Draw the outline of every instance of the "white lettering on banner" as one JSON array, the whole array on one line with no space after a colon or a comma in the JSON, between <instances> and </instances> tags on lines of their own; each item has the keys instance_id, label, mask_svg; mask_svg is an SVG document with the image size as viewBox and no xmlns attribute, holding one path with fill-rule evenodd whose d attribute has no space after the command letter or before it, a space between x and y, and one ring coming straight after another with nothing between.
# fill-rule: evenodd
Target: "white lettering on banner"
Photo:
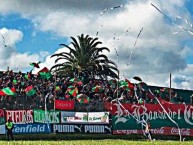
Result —
<instances>
[{"instance_id":1,"label":"white lettering on banner","mask_svg":"<svg viewBox=\"0 0 193 145\"><path fill-rule=\"evenodd\" d=\"M191 105L190 107L188 106L185 106L184 114L184 118L187 123L191 125L193 125L193 109L192 111L193 107ZM188 110L188 107L190 108Z\"/></svg>"},{"instance_id":2,"label":"white lettering on banner","mask_svg":"<svg viewBox=\"0 0 193 145\"><path fill-rule=\"evenodd\" d=\"M37 122L46 123L47 121L50 123L59 123L59 112L49 112L46 114L48 118L48 120L47 120L45 116L45 112L42 112L34 111L34 121Z\"/></svg>"},{"instance_id":3,"label":"white lettering on banner","mask_svg":"<svg viewBox=\"0 0 193 145\"><path fill-rule=\"evenodd\" d=\"M134 130L126 130L126 134L137 134L138 132L139 131L132 129Z\"/></svg>"},{"instance_id":4,"label":"white lettering on banner","mask_svg":"<svg viewBox=\"0 0 193 145\"><path fill-rule=\"evenodd\" d=\"M6 111L7 119L10 118L11 118L14 123L19 123L17 124L24 123L33 123L33 117L32 112L34 111L30 110L24 110L10 111L8 110Z\"/></svg>"},{"instance_id":5,"label":"white lettering on banner","mask_svg":"<svg viewBox=\"0 0 193 145\"><path fill-rule=\"evenodd\" d=\"M15 126L13 131L15 132L13 133L29 133L44 132L45 130L45 126L47 125L41 125L43 126L37 125L38 126L27 125L22 127L18 127L17 125Z\"/></svg>"},{"instance_id":6,"label":"white lettering on banner","mask_svg":"<svg viewBox=\"0 0 193 145\"><path fill-rule=\"evenodd\" d=\"M105 127L104 126L92 125L85 125L85 134L86 132L93 133L105 133Z\"/></svg>"},{"instance_id":7,"label":"white lettering on banner","mask_svg":"<svg viewBox=\"0 0 193 145\"><path fill-rule=\"evenodd\" d=\"M73 129L78 128L81 133L81 128L77 127L79 126L71 125L53 125L53 132L59 132L60 133L65 132L69 133L73 133L76 131Z\"/></svg>"},{"instance_id":8,"label":"white lettering on banner","mask_svg":"<svg viewBox=\"0 0 193 145\"><path fill-rule=\"evenodd\" d=\"M136 120L141 121L142 121L142 117L145 121L150 120L162 119L163 120L168 118L166 114L163 110L161 112L159 109L156 111L150 111L148 112L147 108L145 106L141 105L137 106L139 105L132 105L131 109L133 109L133 112L129 112L128 110L124 110L119 104L115 104L117 107L116 116L114 116L118 119L116 119L115 124L120 123L118 122L122 122L124 123L130 118L136 118ZM176 110L178 111L171 111L168 107L168 111L167 111L169 115L172 119L177 118L177 119L181 119L181 118L180 114L181 115L180 111L181 109ZM125 112L126 114L122 113ZM186 122L188 123L187 120ZM126 118L127 116L128 118ZM193 126L193 123L192 124Z\"/></svg>"},{"instance_id":9,"label":"white lettering on banner","mask_svg":"<svg viewBox=\"0 0 193 145\"><path fill-rule=\"evenodd\" d=\"M160 127L162 128L155 129L151 129L152 134L164 134L164 127Z\"/></svg>"},{"instance_id":10,"label":"white lettering on banner","mask_svg":"<svg viewBox=\"0 0 193 145\"><path fill-rule=\"evenodd\" d=\"M182 135L186 135L189 136L190 134L190 129L182 128L180 130ZM171 134L174 135L180 134L179 133L179 132L178 128L174 128L174 126L171 130Z\"/></svg>"},{"instance_id":11,"label":"white lettering on banner","mask_svg":"<svg viewBox=\"0 0 193 145\"><path fill-rule=\"evenodd\" d=\"M73 105L69 103L67 103L57 102L57 106L62 107L71 107Z\"/></svg>"},{"instance_id":12,"label":"white lettering on banner","mask_svg":"<svg viewBox=\"0 0 193 145\"><path fill-rule=\"evenodd\" d=\"M129 130L116 130L117 134L138 134L138 131L136 129L133 129Z\"/></svg>"}]
</instances>

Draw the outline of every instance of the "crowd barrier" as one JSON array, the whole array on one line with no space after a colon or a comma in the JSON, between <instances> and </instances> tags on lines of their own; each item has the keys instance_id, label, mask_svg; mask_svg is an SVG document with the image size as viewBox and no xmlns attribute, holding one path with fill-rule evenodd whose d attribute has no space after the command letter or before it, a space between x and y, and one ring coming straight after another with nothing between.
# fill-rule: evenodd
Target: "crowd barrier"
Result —
<instances>
[{"instance_id":1,"label":"crowd barrier","mask_svg":"<svg viewBox=\"0 0 193 145\"><path fill-rule=\"evenodd\" d=\"M56 111L34 110L8 110L0 109L0 134L5 134L5 124L8 119L11 119L14 124L14 128L13 130L14 134L22 134L53 133L99 133L110 134L112 133L111 126L109 123L109 112L85 112L63 111Z\"/></svg>"},{"instance_id":2,"label":"crowd barrier","mask_svg":"<svg viewBox=\"0 0 193 145\"><path fill-rule=\"evenodd\" d=\"M83 112L65 111L57 110L53 111L37 110L8 110L0 109L0 134L5 134L5 123L10 117L15 125L13 130L14 134L21 134L56 133L78 133L91 134L95 133L102 134L144 134L144 126L141 124L145 122L150 122L152 134L165 135L179 135L179 128L181 135L187 136L193 136L193 106L189 105L181 104L164 104L161 106L158 104L131 104L125 103L121 104L117 103L109 104L112 108L110 112L106 111L102 112Z\"/></svg>"}]
</instances>

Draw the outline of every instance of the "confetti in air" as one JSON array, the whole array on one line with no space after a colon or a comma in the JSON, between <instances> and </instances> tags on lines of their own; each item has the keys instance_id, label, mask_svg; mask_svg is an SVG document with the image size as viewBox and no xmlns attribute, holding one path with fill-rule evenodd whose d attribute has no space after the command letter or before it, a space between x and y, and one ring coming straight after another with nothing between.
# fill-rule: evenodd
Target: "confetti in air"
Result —
<instances>
[{"instance_id":1,"label":"confetti in air","mask_svg":"<svg viewBox=\"0 0 193 145\"><path fill-rule=\"evenodd\" d=\"M3 39L4 46L7 47L7 45L6 45L4 36L1 34L1 35Z\"/></svg>"},{"instance_id":2,"label":"confetti in air","mask_svg":"<svg viewBox=\"0 0 193 145\"><path fill-rule=\"evenodd\" d=\"M193 30L190 30L189 28L184 28L183 26L179 25L173 20L172 21L173 18L170 17L164 13L158 8L153 4L151 3L152 6L159 12L163 15L168 18L171 23L172 24L180 29L180 31L173 32L172 34L175 34L173 35L177 34L182 31L186 31L187 32L193 36ZM193 27L193 25L186 19L179 16L178 15L175 19L178 20L176 19L180 19L186 23L186 25L187 25L192 29Z\"/></svg>"},{"instance_id":3,"label":"confetti in air","mask_svg":"<svg viewBox=\"0 0 193 145\"><path fill-rule=\"evenodd\" d=\"M124 5L118 5L120 6L116 6L109 8L105 8L101 13L101 15L105 14L108 10L114 10L115 9L124 7Z\"/></svg>"},{"instance_id":4,"label":"confetti in air","mask_svg":"<svg viewBox=\"0 0 193 145\"><path fill-rule=\"evenodd\" d=\"M109 8L105 8L100 14L101 15L105 14L108 10L113 10L119 8L124 7L124 5L121 5L117 6ZM99 29L97 31L96 35L97 37L100 31L103 26L103 25L104 24L100 25Z\"/></svg>"},{"instance_id":5,"label":"confetti in air","mask_svg":"<svg viewBox=\"0 0 193 145\"><path fill-rule=\"evenodd\" d=\"M130 28L126 30L120 37L116 39L116 37L114 35L113 40L117 40L118 41L122 39L126 33L128 33ZM119 57L117 49L116 50L115 46L113 42L113 49L115 50L117 57L117 62L119 62ZM113 34L115 35L115 33Z\"/></svg>"},{"instance_id":6,"label":"confetti in air","mask_svg":"<svg viewBox=\"0 0 193 145\"><path fill-rule=\"evenodd\" d=\"M136 40L134 44L134 48L135 47L138 39L140 35L143 30L143 27L142 27L138 35L137 36Z\"/></svg>"},{"instance_id":7,"label":"confetti in air","mask_svg":"<svg viewBox=\"0 0 193 145\"><path fill-rule=\"evenodd\" d=\"M99 32L103 26L102 24L99 29L97 30L96 37L99 33Z\"/></svg>"}]
</instances>

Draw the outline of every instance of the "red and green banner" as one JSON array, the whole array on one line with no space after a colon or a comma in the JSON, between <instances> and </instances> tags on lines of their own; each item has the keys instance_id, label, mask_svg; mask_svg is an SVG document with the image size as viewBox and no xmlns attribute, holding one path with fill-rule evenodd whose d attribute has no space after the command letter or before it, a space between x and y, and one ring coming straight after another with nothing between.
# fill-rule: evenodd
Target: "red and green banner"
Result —
<instances>
[{"instance_id":1,"label":"red and green banner","mask_svg":"<svg viewBox=\"0 0 193 145\"><path fill-rule=\"evenodd\" d=\"M125 131L134 130L143 130L142 126L142 122L147 121L149 121L152 129L158 129L163 127L176 128L177 128L177 125L173 122L176 122L181 129L193 129L193 106L182 104L162 104L163 108L158 104L126 104L128 103L122 104L118 103L114 103L112 106L112 120L114 133Z\"/></svg>"},{"instance_id":2,"label":"red and green banner","mask_svg":"<svg viewBox=\"0 0 193 145\"><path fill-rule=\"evenodd\" d=\"M59 100L55 99L55 109L62 110L74 110L74 106L75 102L72 100L73 101Z\"/></svg>"}]
</instances>

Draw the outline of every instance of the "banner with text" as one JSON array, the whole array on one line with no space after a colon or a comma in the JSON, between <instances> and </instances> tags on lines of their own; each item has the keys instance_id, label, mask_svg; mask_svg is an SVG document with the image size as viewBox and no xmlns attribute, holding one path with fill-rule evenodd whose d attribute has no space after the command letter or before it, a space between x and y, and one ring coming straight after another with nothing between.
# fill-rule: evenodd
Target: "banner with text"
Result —
<instances>
[{"instance_id":1,"label":"banner with text","mask_svg":"<svg viewBox=\"0 0 193 145\"><path fill-rule=\"evenodd\" d=\"M108 124L109 122L109 112L89 112L88 115L88 122L91 123L95 123Z\"/></svg>"},{"instance_id":2,"label":"banner with text","mask_svg":"<svg viewBox=\"0 0 193 145\"><path fill-rule=\"evenodd\" d=\"M65 111L61 111L61 123L87 123L88 121L88 113L86 112L73 112Z\"/></svg>"},{"instance_id":3,"label":"banner with text","mask_svg":"<svg viewBox=\"0 0 193 145\"><path fill-rule=\"evenodd\" d=\"M142 129L142 126L140 122L146 121L150 121L152 130L153 129L165 127L176 127L176 124L173 123L168 117L168 116L178 124L180 128L193 129L193 106L182 104L163 104L164 110L162 108L159 104L146 104L142 105L138 104L122 104L114 103L113 106L112 112L113 130L119 130L117 131L124 130L138 130Z\"/></svg>"},{"instance_id":4,"label":"banner with text","mask_svg":"<svg viewBox=\"0 0 193 145\"><path fill-rule=\"evenodd\" d=\"M46 111L46 112L43 110L34 110L34 122L39 123L48 123L46 122L51 123L60 123L60 111Z\"/></svg>"},{"instance_id":5,"label":"banner with text","mask_svg":"<svg viewBox=\"0 0 193 145\"><path fill-rule=\"evenodd\" d=\"M160 135L179 135L179 131L178 128L172 127L160 127L162 128L151 129L151 133L153 134ZM129 129L127 130L113 130L113 134L123 135L124 134L142 134L145 132L142 130L133 129ZM186 128L182 128L180 129L181 135L186 136L193 136L193 129Z\"/></svg>"},{"instance_id":6,"label":"banner with text","mask_svg":"<svg viewBox=\"0 0 193 145\"><path fill-rule=\"evenodd\" d=\"M39 123L35 124L36 123L32 124L31 123L27 124L15 124L14 126L13 133L16 134L30 134L45 133L49 133L53 132L51 130L51 125L46 123L47 124L43 123Z\"/></svg>"},{"instance_id":7,"label":"banner with text","mask_svg":"<svg viewBox=\"0 0 193 145\"><path fill-rule=\"evenodd\" d=\"M11 119L13 123L22 124L29 123L33 123L33 110L6 110L6 121L9 119Z\"/></svg>"},{"instance_id":8,"label":"banner with text","mask_svg":"<svg viewBox=\"0 0 193 145\"><path fill-rule=\"evenodd\" d=\"M85 133L90 134L88 133L94 134L92 133L107 134L111 134L111 126L109 125L104 125L106 124L101 125L97 124L53 124L53 128L52 129L54 133Z\"/></svg>"},{"instance_id":9,"label":"banner with text","mask_svg":"<svg viewBox=\"0 0 193 145\"><path fill-rule=\"evenodd\" d=\"M74 110L74 106L75 102L73 101L59 100L55 100L55 109L62 110Z\"/></svg>"}]
</instances>

